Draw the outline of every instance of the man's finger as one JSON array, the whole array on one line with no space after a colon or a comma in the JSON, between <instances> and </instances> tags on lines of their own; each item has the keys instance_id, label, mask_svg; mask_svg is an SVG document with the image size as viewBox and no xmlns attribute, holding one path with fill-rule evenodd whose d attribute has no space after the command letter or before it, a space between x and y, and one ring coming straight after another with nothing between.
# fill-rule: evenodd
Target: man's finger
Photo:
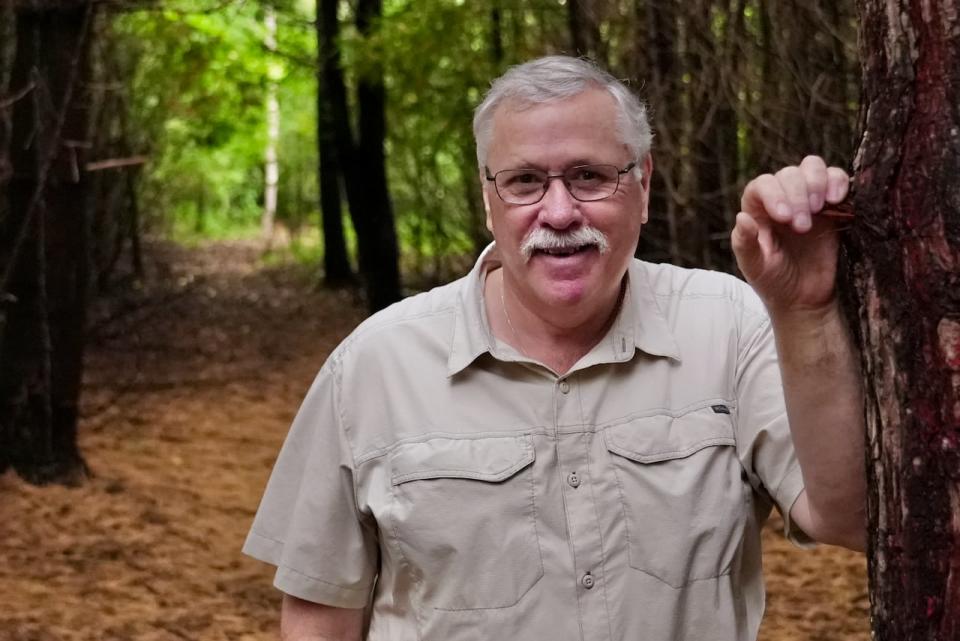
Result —
<instances>
[{"instance_id":1,"label":"man's finger","mask_svg":"<svg viewBox=\"0 0 960 641\"><path fill-rule=\"evenodd\" d=\"M850 178L846 172L842 169L837 167L829 167L827 170L827 179L826 202L833 204L839 203L845 199L849 191L850 183Z\"/></svg>"},{"instance_id":2,"label":"man's finger","mask_svg":"<svg viewBox=\"0 0 960 641\"><path fill-rule=\"evenodd\" d=\"M776 177L784 191L791 214L790 222L794 230L801 233L808 231L812 224L810 204L805 176L799 167L792 166L784 168L777 172Z\"/></svg>"},{"instance_id":3,"label":"man's finger","mask_svg":"<svg viewBox=\"0 0 960 641\"><path fill-rule=\"evenodd\" d=\"M741 201L741 210L755 218L769 218L780 223L789 223L792 218L792 212L780 182L771 174L764 174L747 183Z\"/></svg>"},{"instance_id":4,"label":"man's finger","mask_svg":"<svg viewBox=\"0 0 960 641\"><path fill-rule=\"evenodd\" d=\"M828 183L828 176L826 163L819 156L807 155L800 164L800 169L805 178L809 205L812 214L821 210L826 200L826 195Z\"/></svg>"}]
</instances>

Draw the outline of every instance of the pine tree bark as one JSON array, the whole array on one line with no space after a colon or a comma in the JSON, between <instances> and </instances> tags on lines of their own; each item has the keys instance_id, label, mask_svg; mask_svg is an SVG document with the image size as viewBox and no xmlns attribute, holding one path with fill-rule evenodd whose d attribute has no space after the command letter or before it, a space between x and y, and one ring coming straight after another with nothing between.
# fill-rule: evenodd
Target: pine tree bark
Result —
<instances>
[{"instance_id":1,"label":"pine tree bark","mask_svg":"<svg viewBox=\"0 0 960 641\"><path fill-rule=\"evenodd\" d=\"M34 4L16 9L16 51L11 86L32 88L13 104L11 153L13 174L8 191L8 215L5 219L0 252L0 294L5 298L5 320L0 337L0 468L11 466L26 480L37 483L78 481L86 472L76 444L76 436L89 281L83 152L87 126L83 83L88 70L89 32L94 10L92 3L64 3L64 7L39 9Z\"/></svg>"},{"instance_id":2,"label":"pine tree bark","mask_svg":"<svg viewBox=\"0 0 960 641\"><path fill-rule=\"evenodd\" d=\"M867 384L869 563L874 638L878 641L954 641L960 638L960 180L960 13L954 0L859 0L864 88L864 132L855 165L855 222L845 244L849 259L846 290L850 292L853 324L858 329Z\"/></svg>"}]
</instances>

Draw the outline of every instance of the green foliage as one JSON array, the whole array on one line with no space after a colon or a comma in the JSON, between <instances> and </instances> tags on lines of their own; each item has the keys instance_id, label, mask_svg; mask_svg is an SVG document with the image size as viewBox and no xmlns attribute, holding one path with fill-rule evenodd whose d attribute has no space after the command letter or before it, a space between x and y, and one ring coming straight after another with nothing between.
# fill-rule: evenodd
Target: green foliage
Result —
<instances>
[{"instance_id":1,"label":"green foliage","mask_svg":"<svg viewBox=\"0 0 960 641\"><path fill-rule=\"evenodd\" d=\"M272 56L264 45L262 4L254 2L231 3L214 12L189 14L167 11L142 11L120 15L113 24L118 59L125 62L131 120L135 125L134 146L151 157L142 186L142 201L153 224L180 240L257 235L263 199L263 158L266 141L266 96L270 78L278 83L281 115L279 219L294 235L308 235L319 219L316 144L316 42L313 0L287 0L273 3L278 17L278 53ZM453 272L486 241L471 126L472 112L492 78L515 61L544 52L548 42L565 39L565 9L560 2L519 2L503 7L500 32L504 59L493 59L492 1L435 0L385 0L384 17L366 39L357 33L350 3L341 4L341 51L348 84L379 66L384 69L387 94L388 172L404 266L407 271Z\"/></svg>"},{"instance_id":2,"label":"green foliage","mask_svg":"<svg viewBox=\"0 0 960 641\"><path fill-rule=\"evenodd\" d=\"M299 164L291 174L300 178L298 199L305 203L315 202L316 178L302 167L313 163L311 114L314 83L311 70L304 72L282 55L271 56L265 49L262 16L256 3L228 3L221 11L199 14L184 14L171 11L143 11L120 15L113 24L121 57L137 61L129 75L129 107L136 130L136 145L152 157L142 187L142 199L153 221L177 238L249 236L257 232L263 197L263 161L266 138L265 104L268 81L273 78L280 84L281 99L296 107L281 123L294 154L282 159L287 163L295 158ZM280 45L293 47L293 58L311 59L312 40L302 37L302 26L280 22ZM286 208L281 214L303 216ZM298 16L305 25L309 16Z\"/></svg>"}]
</instances>

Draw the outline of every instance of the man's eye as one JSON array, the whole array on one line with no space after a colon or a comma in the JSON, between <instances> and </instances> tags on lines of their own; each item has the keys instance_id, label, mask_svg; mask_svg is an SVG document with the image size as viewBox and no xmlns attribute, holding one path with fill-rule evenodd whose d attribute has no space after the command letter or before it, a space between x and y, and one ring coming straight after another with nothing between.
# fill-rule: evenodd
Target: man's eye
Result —
<instances>
[{"instance_id":1,"label":"man's eye","mask_svg":"<svg viewBox=\"0 0 960 641\"><path fill-rule=\"evenodd\" d=\"M532 172L516 173L509 176L506 181L508 186L533 185L542 183L542 178L537 174Z\"/></svg>"},{"instance_id":2,"label":"man's eye","mask_svg":"<svg viewBox=\"0 0 960 641\"><path fill-rule=\"evenodd\" d=\"M581 168L576 168L570 180L579 183L594 183L602 181L604 177L594 169L589 167L583 167Z\"/></svg>"}]
</instances>

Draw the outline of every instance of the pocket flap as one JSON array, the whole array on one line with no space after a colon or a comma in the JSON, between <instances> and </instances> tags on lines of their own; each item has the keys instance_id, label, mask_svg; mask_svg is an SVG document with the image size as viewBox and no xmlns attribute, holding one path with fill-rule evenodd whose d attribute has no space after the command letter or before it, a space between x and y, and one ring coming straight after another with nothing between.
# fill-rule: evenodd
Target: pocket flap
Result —
<instances>
[{"instance_id":1,"label":"pocket flap","mask_svg":"<svg viewBox=\"0 0 960 641\"><path fill-rule=\"evenodd\" d=\"M396 448L391 455L392 485L398 485L409 481L434 478L461 478L495 482L503 481L533 462L535 457L534 450L527 437L496 437L477 439L461 439L435 438L427 441L402 445Z\"/></svg>"},{"instance_id":2,"label":"pocket flap","mask_svg":"<svg viewBox=\"0 0 960 641\"><path fill-rule=\"evenodd\" d=\"M677 417L662 415L641 418L606 428L604 436L608 451L640 463L653 463L667 460L685 458L704 448L719 445L735 445L733 426L730 415L715 412L709 406Z\"/></svg>"}]
</instances>

